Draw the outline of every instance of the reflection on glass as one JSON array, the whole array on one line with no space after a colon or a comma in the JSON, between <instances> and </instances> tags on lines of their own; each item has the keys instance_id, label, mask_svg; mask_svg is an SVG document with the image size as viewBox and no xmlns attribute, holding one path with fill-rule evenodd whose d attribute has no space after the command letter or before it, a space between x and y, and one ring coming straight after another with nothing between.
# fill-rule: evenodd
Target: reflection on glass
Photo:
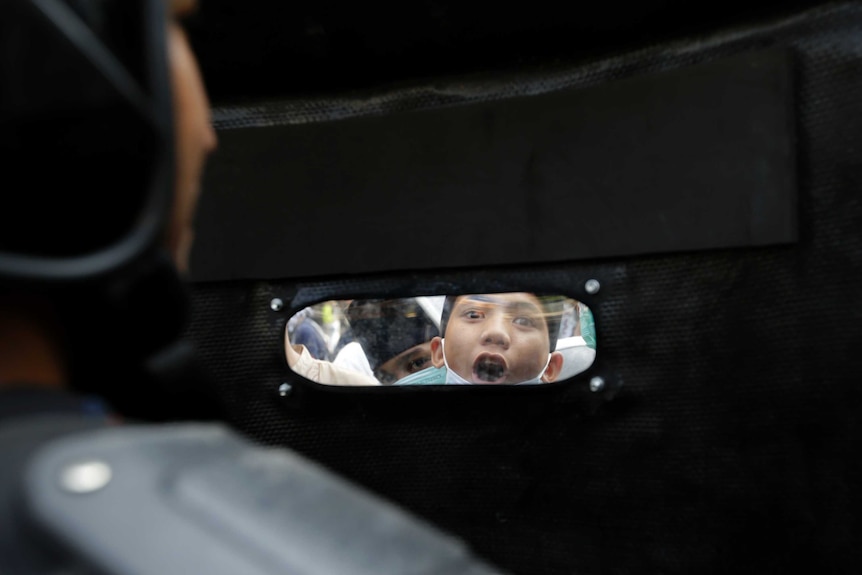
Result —
<instances>
[{"instance_id":1,"label":"reflection on glass","mask_svg":"<svg viewBox=\"0 0 862 575\"><path fill-rule=\"evenodd\" d=\"M323 302L300 311L289 320L285 335L285 350L289 367L298 374L322 384L343 385L538 384L564 380L585 370L594 362L596 350L595 330L591 311L583 303L563 296L540 296L523 292L419 297L395 299L337 300Z\"/></svg>"}]
</instances>

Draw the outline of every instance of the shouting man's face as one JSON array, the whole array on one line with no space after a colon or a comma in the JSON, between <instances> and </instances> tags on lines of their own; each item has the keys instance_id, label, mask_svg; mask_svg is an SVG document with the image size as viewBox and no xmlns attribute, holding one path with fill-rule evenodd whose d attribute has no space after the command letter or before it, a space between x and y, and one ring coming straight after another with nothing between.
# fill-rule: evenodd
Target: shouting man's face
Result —
<instances>
[{"instance_id":1,"label":"shouting man's face","mask_svg":"<svg viewBox=\"0 0 862 575\"><path fill-rule=\"evenodd\" d=\"M449 368L468 381L479 384L491 383L498 384L520 383L541 376L543 381L554 381L562 366L562 356L558 353L550 354L548 327L542 305L536 297L526 292L461 296L456 300L447 324L444 343L438 338L432 339L432 360L437 368L444 366L444 355Z\"/></svg>"}]
</instances>

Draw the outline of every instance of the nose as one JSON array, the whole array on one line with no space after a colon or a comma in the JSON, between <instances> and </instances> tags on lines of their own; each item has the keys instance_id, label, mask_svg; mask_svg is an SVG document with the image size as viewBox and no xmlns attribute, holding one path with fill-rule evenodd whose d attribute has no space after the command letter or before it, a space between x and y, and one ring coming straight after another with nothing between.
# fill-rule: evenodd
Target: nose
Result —
<instances>
[{"instance_id":1,"label":"nose","mask_svg":"<svg viewBox=\"0 0 862 575\"><path fill-rule=\"evenodd\" d=\"M505 317L501 314L494 314L486 320L485 327L482 333L481 340L483 345L499 346L505 350L509 348L510 342L510 338Z\"/></svg>"}]
</instances>

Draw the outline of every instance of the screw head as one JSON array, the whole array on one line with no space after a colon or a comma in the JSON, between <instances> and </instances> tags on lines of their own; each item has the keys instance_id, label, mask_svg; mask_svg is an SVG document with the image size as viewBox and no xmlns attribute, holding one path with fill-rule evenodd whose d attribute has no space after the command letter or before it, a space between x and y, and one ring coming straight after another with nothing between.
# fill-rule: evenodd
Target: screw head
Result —
<instances>
[{"instance_id":1,"label":"screw head","mask_svg":"<svg viewBox=\"0 0 862 575\"><path fill-rule=\"evenodd\" d=\"M284 305L283 300L279 298L273 298L270 303L270 306L271 310L277 312L282 310Z\"/></svg>"},{"instance_id":2,"label":"screw head","mask_svg":"<svg viewBox=\"0 0 862 575\"><path fill-rule=\"evenodd\" d=\"M596 392L600 391L604 388L605 384L605 380L599 376L594 376L590 381L589 387L592 392Z\"/></svg>"},{"instance_id":3,"label":"screw head","mask_svg":"<svg viewBox=\"0 0 862 575\"><path fill-rule=\"evenodd\" d=\"M106 486L110 481L112 477L112 471L110 466L106 463L102 461L94 460L69 465L62 470L59 479L61 488L69 493L82 494L94 492Z\"/></svg>"},{"instance_id":4,"label":"screw head","mask_svg":"<svg viewBox=\"0 0 862 575\"><path fill-rule=\"evenodd\" d=\"M283 383L279 386L278 391L280 396L284 397L290 394L292 390L292 386L287 383Z\"/></svg>"},{"instance_id":5,"label":"screw head","mask_svg":"<svg viewBox=\"0 0 862 575\"><path fill-rule=\"evenodd\" d=\"M598 293L601 287L599 281L595 279L588 279L585 284L585 289L587 293L592 295Z\"/></svg>"}]
</instances>

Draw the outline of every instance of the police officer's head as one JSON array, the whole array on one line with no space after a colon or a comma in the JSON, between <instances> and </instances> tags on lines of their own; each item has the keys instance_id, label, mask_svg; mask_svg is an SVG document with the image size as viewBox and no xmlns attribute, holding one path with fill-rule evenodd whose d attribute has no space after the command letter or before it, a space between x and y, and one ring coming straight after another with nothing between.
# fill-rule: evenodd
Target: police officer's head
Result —
<instances>
[{"instance_id":1,"label":"police officer's head","mask_svg":"<svg viewBox=\"0 0 862 575\"><path fill-rule=\"evenodd\" d=\"M47 302L61 314L73 369L92 375L97 364L112 365L117 357L140 362L164 348L180 334L185 317L185 292L176 270L185 271L191 239L191 222L205 158L215 145L207 100L192 52L176 19L195 7L192 0L4 0L0 5L0 190L0 298L24 294Z\"/></svg>"}]
</instances>

